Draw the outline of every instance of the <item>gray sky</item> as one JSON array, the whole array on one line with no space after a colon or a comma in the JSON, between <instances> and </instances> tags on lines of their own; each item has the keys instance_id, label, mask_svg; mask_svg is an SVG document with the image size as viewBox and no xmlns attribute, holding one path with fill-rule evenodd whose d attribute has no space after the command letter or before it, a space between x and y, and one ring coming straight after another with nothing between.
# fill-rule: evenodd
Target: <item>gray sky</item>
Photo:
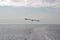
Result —
<instances>
[{"instance_id":1,"label":"gray sky","mask_svg":"<svg viewBox=\"0 0 60 40\"><path fill-rule=\"evenodd\" d=\"M15 0L17 1L11 0L6 0L2 1L2 0L0 2L0 23L18 23L23 24L21 23L26 24L32 24L30 23L37 24L60 24L60 0L22 0L24 1L20 0ZM24 18L38 19L41 21L39 22L37 22L25 21Z\"/></svg>"}]
</instances>

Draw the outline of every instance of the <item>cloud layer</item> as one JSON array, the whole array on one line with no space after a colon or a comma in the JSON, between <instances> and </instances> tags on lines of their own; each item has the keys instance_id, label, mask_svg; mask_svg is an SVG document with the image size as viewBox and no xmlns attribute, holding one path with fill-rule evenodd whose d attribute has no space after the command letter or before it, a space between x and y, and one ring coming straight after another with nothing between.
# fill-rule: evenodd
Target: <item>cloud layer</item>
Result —
<instances>
[{"instance_id":1,"label":"cloud layer","mask_svg":"<svg viewBox=\"0 0 60 40\"><path fill-rule=\"evenodd\" d=\"M29 7L51 7L56 8L60 8L60 0L0 0L0 6L9 6L18 7L22 6Z\"/></svg>"}]
</instances>

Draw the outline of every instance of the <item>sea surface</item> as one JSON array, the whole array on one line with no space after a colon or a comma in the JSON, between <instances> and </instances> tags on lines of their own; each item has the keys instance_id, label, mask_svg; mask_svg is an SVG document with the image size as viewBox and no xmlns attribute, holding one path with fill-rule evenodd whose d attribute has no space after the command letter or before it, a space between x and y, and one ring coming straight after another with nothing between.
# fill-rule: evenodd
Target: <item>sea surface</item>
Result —
<instances>
[{"instance_id":1,"label":"sea surface","mask_svg":"<svg viewBox=\"0 0 60 40\"><path fill-rule=\"evenodd\" d=\"M0 40L60 40L60 24L0 24Z\"/></svg>"}]
</instances>

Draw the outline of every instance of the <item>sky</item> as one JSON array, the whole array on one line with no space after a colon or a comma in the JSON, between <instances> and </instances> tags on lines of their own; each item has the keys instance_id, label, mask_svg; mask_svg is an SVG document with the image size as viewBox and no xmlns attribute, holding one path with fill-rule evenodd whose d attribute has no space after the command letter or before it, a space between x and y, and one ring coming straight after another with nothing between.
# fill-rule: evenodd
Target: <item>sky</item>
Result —
<instances>
[{"instance_id":1,"label":"sky","mask_svg":"<svg viewBox=\"0 0 60 40\"><path fill-rule=\"evenodd\" d=\"M0 0L0 23L13 23L26 24L60 24L60 0ZM41 21L39 22L33 22L24 20L24 18L35 19L37 19Z\"/></svg>"}]
</instances>

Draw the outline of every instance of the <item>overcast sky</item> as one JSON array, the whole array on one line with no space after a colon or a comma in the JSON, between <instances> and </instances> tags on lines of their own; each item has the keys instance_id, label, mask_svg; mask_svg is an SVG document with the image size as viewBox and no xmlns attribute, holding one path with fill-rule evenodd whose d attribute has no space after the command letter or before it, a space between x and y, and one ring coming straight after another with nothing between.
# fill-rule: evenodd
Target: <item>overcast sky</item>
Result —
<instances>
[{"instance_id":1,"label":"overcast sky","mask_svg":"<svg viewBox=\"0 0 60 40\"><path fill-rule=\"evenodd\" d=\"M36 23L45 24L60 24L60 0L0 0L0 23L22 23L24 24L28 23L27 24L31 23L38 24ZM24 18L38 19L41 21L39 22L37 22L25 21Z\"/></svg>"}]
</instances>

